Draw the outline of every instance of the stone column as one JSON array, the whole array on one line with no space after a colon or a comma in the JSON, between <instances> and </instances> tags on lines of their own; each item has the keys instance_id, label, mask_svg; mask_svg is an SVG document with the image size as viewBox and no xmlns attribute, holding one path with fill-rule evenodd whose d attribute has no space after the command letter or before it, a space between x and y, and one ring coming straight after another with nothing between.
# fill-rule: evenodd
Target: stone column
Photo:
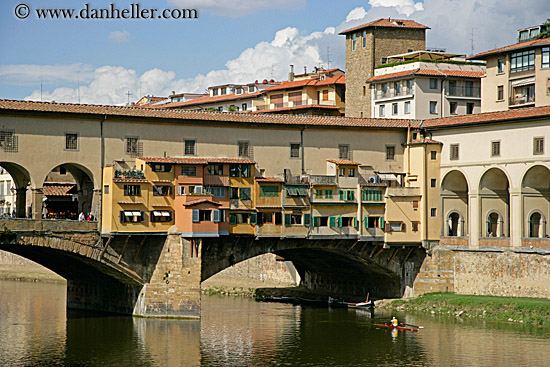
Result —
<instances>
[{"instance_id":1,"label":"stone column","mask_svg":"<svg viewBox=\"0 0 550 367\"><path fill-rule=\"evenodd\" d=\"M468 196L469 222L469 246L472 248L479 248L480 224L479 220L480 215L481 205L480 201L481 199L479 194L477 190L470 190Z\"/></svg>"},{"instance_id":2,"label":"stone column","mask_svg":"<svg viewBox=\"0 0 550 367\"><path fill-rule=\"evenodd\" d=\"M91 206L90 211L95 217L98 221L99 223L101 212L100 206L101 198L101 188L99 189L94 189L93 191L92 202Z\"/></svg>"},{"instance_id":3,"label":"stone column","mask_svg":"<svg viewBox=\"0 0 550 367\"><path fill-rule=\"evenodd\" d=\"M43 204L43 197L44 197L42 188L32 188L32 219L37 220L41 220L42 218Z\"/></svg>"},{"instance_id":4,"label":"stone column","mask_svg":"<svg viewBox=\"0 0 550 367\"><path fill-rule=\"evenodd\" d=\"M170 230L149 282L144 285L140 293L132 314L147 317L167 317L200 318L200 296L202 239L183 239L177 227L173 226Z\"/></svg>"},{"instance_id":5,"label":"stone column","mask_svg":"<svg viewBox=\"0 0 550 367\"><path fill-rule=\"evenodd\" d=\"M510 247L521 247L522 230L524 222L522 216L521 189L510 189L510 209L509 207L510 217L509 219L510 223Z\"/></svg>"},{"instance_id":6,"label":"stone column","mask_svg":"<svg viewBox=\"0 0 550 367\"><path fill-rule=\"evenodd\" d=\"M26 187L24 188L16 188L16 217L19 218L25 218L26 216L26 197L27 189Z\"/></svg>"}]
</instances>

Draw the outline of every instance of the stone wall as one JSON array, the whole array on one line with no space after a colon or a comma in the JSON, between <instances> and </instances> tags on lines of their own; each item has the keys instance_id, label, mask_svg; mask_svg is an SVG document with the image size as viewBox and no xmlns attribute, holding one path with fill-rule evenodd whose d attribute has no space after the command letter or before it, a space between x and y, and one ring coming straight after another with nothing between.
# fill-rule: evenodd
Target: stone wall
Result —
<instances>
[{"instance_id":1,"label":"stone wall","mask_svg":"<svg viewBox=\"0 0 550 367\"><path fill-rule=\"evenodd\" d=\"M443 247L436 248L426 257L414 282L414 289L412 296L418 296L426 293L435 292L455 292L454 281L454 252Z\"/></svg>"}]
</instances>

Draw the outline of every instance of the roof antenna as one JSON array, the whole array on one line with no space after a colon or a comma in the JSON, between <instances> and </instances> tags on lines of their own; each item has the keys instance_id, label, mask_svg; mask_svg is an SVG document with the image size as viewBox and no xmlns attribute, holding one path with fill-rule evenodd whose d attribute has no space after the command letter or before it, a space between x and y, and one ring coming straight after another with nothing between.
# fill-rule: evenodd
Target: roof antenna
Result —
<instances>
[{"instance_id":1,"label":"roof antenna","mask_svg":"<svg viewBox=\"0 0 550 367\"><path fill-rule=\"evenodd\" d=\"M330 70L330 49L327 45L327 70Z\"/></svg>"},{"instance_id":2,"label":"roof antenna","mask_svg":"<svg viewBox=\"0 0 550 367\"><path fill-rule=\"evenodd\" d=\"M471 39L470 37L471 45L471 52L470 56L472 56L474 53L474 29L477 29L473 27L472 26L471 35Z\"/></svg>"}]
</instances>

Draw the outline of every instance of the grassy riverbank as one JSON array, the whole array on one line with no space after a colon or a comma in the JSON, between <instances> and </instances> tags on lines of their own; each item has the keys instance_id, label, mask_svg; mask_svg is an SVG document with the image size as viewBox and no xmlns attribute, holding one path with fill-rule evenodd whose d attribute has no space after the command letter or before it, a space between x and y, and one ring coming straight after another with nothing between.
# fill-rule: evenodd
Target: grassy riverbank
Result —
<instances>
[{"instance_id":1,"label":"grassy riverbank","mask_svg":"<svg viewBox=\"0 0 550 367\"><path fill-rule=\"evenodd\" d=\"M482 318L490 320L524 323L546 326L550 326L550 300L546 299L532 298L506 297L485 296L473 295L459 295L452 293L431 293L413 299L405 300L396 300L386 305L385 308L393 310L404 311L411 311L428 312L434 314L446 314L464 318Z\"/></svg>"}]
</instances>

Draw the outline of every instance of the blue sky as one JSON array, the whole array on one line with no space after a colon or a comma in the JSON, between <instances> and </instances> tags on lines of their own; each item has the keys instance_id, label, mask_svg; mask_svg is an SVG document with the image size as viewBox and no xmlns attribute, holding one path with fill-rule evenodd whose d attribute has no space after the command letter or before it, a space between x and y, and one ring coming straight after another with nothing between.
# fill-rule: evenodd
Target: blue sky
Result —
<instances>
[{"instance_id":1,"label":"blue sky","mask_svg":"<svg viewBox=\"0 0 550 367\"><path fill-rule=\"evenodd\" d=\"M427 46L446 47L449 52L471 53L472 27L474 36L474 52L514 43L516 29L540 23L550 16L550 7L542 0L515 2L508 0L424 0L346 0L337 2L325 0L147 0L138 1L126 0L109 1L75 0L54 1L24 0L31 10L29 17L23 20L15 18L14 10L21 0L3 0L0 4L0 30L3 36L0 40L0 98L43 100L90 103L122 104L127 101L126 92L132 93L131 99L136 100L139 94L167 95L173 90L180 92L202 92L209 85L231 82L249 82L259 79L285 79L291 63L300 71L304 67L327 66L327 47L330 53L331 67L345 68L344 38L337 35L340 30L383 17L416 20L433 28L427 32ZM196 8L199 13L198 19L108 20L38 20L34 12L38 8L84 8L87 1L92 8L104 8L113 3L120 9L129 8L132 3L139 3L142 8Z\"/></svg>"}]
</instances>

